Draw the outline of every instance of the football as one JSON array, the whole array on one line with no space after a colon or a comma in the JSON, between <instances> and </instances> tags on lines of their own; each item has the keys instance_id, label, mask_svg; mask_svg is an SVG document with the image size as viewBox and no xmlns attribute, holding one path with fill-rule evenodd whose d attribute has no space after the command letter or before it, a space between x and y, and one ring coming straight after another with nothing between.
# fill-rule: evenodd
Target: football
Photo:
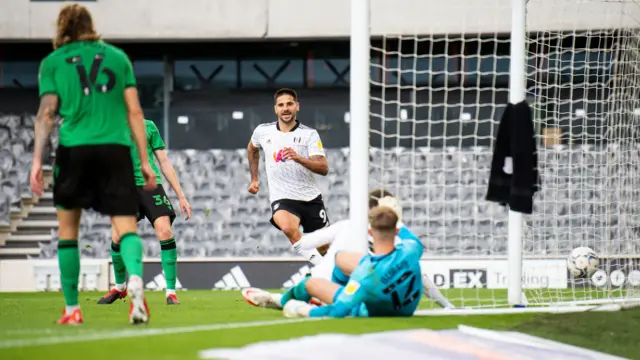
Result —
<instances>
[{"instance_id":1,"label":"football","mask_svg":"<svg viewBox=\"0 0 640 360\"><path fill-rule=\"evenodd\" d=\"M573 250L567 259L567 265L568 269L573 276L577 278L585 278L589 277L597 270L599 263L598 257L594 250L588 247L578 247Z\"/></svg>"}]
</instances>

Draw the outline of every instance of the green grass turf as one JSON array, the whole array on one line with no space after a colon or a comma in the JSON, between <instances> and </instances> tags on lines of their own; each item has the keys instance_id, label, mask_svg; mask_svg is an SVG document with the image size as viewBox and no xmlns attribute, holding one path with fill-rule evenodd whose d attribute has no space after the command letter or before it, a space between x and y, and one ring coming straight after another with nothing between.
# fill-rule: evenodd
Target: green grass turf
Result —
<instances>
[{"instance_id":1,"label":"green grass turf","mask_svg":"<svg viewBox=\"0 0 640 360\"><path fill-rule=\"evenodd\" d=\"M370 319L338 319L275 325L220 329L165 335L149 335L130 338L106 339L72 343L35 345L34 342L53 339L95 336L125 331L137 333L157 329L202 325L284 320L279 311L251 307L242 300L239 292L187 291L178 293L182 304L178 306L165 306L162 292L148 292L151 317L150 325L134 327L127 322L128 302L119 301L111 305L96 305L101 293L80 293L85 324L77 327L59 326L54 324L61 314L62 294L55 293L0 294L0 359L32 359L99 360L133 356L136 360L185 359L197 359L198 351L215 347L235 347L258 341L283 339L326 332L359 333L412 328L424 328L435 329L454 328L459 324L502 330L514 330L634 359L640 359L640 339L636 332L640 325L640 311L627 311L611 313L583 313L560 315L525 314L492 316L454 316ZM7 347L20 341L21 347ZM473 289L473 295L486 296ZM430 302L425 301L422 307L431 307Z\"/></svg>"}]
</instances>

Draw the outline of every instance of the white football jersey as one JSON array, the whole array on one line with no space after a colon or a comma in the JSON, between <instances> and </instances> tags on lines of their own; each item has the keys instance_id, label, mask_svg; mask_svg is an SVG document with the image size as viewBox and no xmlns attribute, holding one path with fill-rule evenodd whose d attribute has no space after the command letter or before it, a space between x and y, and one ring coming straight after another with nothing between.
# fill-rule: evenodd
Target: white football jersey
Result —
<instances>
[{"instance_id":1,"label":"white football jersey","mask_svg":"<svg viewBox=\"0 0 640 360\"><path fill-rule=\"evenodd\" d=\"M285 199L304 201L310 201L322 194L312 172L294 161L282 159L282 154L285 148L290 147L299 155L306 158L317 155L326 156L319 134L316 130L299 123L289 132L283 132L279 130L278 121L272 123L262 124L255 129L251 138L253 146L263 149L265 156L265 162L270 202Z\"/></svg>"}]
</instances>

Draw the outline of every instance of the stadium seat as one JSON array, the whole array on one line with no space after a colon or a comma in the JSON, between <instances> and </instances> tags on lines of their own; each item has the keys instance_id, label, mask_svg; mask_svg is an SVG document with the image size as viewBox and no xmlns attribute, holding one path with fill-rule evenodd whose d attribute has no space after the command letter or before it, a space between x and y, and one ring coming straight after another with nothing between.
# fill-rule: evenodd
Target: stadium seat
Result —
<instances>
[{"instance_id":1,"label":"stadium seat","mask_svg":"<svg viewBox=\"0 0 640 360\"><path fill-rule=\"evenodd\" d=\"M437 148L370 150L372 186L381 182L403 201L404 220L423 240L428 254L503 255L507 250L507 212L505 208L484 200L492 156L491 149L484 147L461 148ZM544 186L536 196L534 215L525 217L525 239L525 251L546 254L563 253L583 243L605 244L595 239L612 238L612 252L640 252L636 233L640 227L637 205L628 199L638 199L640 170L626 166L636 154L629 151L611 151L584 146L569 149L561 147L549 148L540 153L540 172ZM168 155L177 172L194 211L189 222L178 216L174 226L180 257L221 256L289 256L294 254L286 238L269 223L270 211L266 180L257 197L248 193L249 175L246 150L169 150ZM29 192L28 177L33 139L33 116L0 115L0 222L8 220L10 204ZM349 205L349 148L326 149L331 171L327 176L317 178L323 193L329 217L333 222L347 217ZM88 210L82 218L81 238L83 257L108 257L111 240L109 218ZM145 242L145 256L159 257L160 248L153 229L146 221L141 221L138 229ZM50 258L56 255L55 243L40 243L41 258ZM167 190L172 202L178 211L178 201L172 191ZM260 165L260 178L266 179L264 167ZM51 145L58 145L55 133Z\"/></svg>"},{"instance_id":2,"label":"stadium seat","mask_svg":"<svg viewBox=\"0 0 640 360\"><path fill-rule=\"evenodd\" d=\"M507 242L507 213L504 208L484 200L491 157L489 148L437 149L416 153L410 151L388 152L372 151L372 160L382 164L395 164L384 171L373 169L373 175L378 175L404 202L404 220L424 239L427 251L432 254L505 254ZM187 222L180 218L174 223L181 256L276 256L291 255L291 249L284 236L269 224L270 211L266 191L254 197L245 190L249 180L245 153L241 150L169 151L194 210L193 218ZM553 216L527 218L527 236L534 236L537 241L525 243L527 250L543 254L567 250L584 240L605 236L603 203L606 192L596 191L606 178L604 151L560 149L545 151L541 176L556 179L546 185L536 198L536 211L557 214ZM335 221L348 216L348 152L344 149L329 149L327 154L331 162L331 174L317 179L323 191L330 218ZM98 221L99 215L90 215L83 218L84 228L91 234L88 240L93 248L103 246L103 251L87 251L87 255L108 253L109 240L97 241L95 231L104 231L103 239L110 239L108 222ZM152 227L143 220L140 233L147 243L147 256L158 256L160 251ZM616 229L610 235L617 237L613 245L620 251L629 250L628 234L619 234ZM617 193L608 196L622 196L636 190L618 177ZM616 224L625 212L622 208L610 213L609 224ZM586 228L584 222L592 223L594 231L574 231ZM624 215L625 230L635 217ZM555 242L547 241L559 237L566 241ZM175 207L178 200L170 193ZM411 177L412 166L418 166ZM261 168L261 178L266 176Z\"/></svg>"}]
</instances>

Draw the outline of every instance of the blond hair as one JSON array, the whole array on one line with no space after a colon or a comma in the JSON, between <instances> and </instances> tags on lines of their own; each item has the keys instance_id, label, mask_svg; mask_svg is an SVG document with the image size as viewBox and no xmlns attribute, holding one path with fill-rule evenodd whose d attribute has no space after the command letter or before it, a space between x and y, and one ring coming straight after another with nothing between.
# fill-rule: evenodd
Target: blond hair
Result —
<instances>
[{"instance_id":1,"label":"blond hair","mask_svg":"<svg viewBox=\"0 0 640 360\"><path fill-rule=\"evenodd\" d=\"M371 229L379 232L384 235L395 235L397 227L396 227L398 220L398 216L394 210L388 207L384 206L379 206L374 208L369 211L369 220L371 227Z\"/></svg>"},{"instance_id":2,"label":"blond hair","mask_svg":"<svg viewBox=\"0 0 640 360\"><path fill-rule=\"evenodd\" d=\"M102 39L95 30L91 14L87 8L78 4L71 4L63 7L60 11L57 21L57 30L55 38L53 40L53 44L54 50L71 42L84 41L94 41Z\"/></svg>"}]
</instances>

